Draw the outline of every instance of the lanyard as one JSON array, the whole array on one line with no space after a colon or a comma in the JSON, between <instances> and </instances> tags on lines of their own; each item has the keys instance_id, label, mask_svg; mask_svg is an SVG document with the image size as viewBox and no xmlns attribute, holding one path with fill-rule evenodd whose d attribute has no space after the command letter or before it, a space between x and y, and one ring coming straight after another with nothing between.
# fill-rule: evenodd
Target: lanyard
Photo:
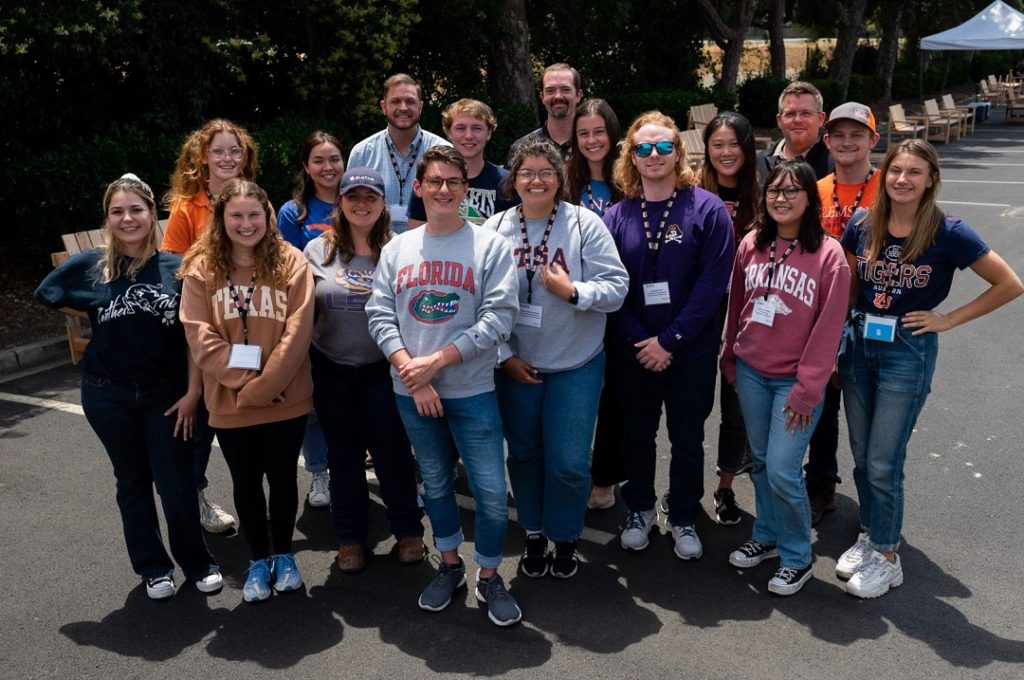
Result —
<instances>
[{"instance_id":1,"label":"lanyard","mask_svg":"<svg viewBox=\"0 0 1024 680\"><path fill-rule=\"evenodd\" d=\"M875 167L871 166L864 181L861 185L855 197L850 215L844 218L843 216L838 194L838 180L834 179L833 186L832 198L836 216L840 222L841 227L845 228L849 220L859 207L865 190L876 171Z\"/></svg>"},{"instance_id":2,"label":"lanyard","mask_svg":"<svg viewBox=\"0 0 1024 680\"><path fill-rule=\"evenodd\" d=\"M557 212L558 206L556 202L549 217L539 248L535 250L531 249L530 247L526 223L522 205L518 206L516 210L518 215L521 234L523 244L527 251L526 279L528 284L527 297L527 304L532 304L532 283L537 267L537 252L544 253L550 236L552 231Z\"/></svg>"},{"instance_id":3,"label":"lanyard","mask_svg":"<svg viewBox=\"0 0 1024 680\"><path fill-rule=\"evenodd\" d=\"M885 270L889 270L889 266L890 262L896 265L893 272L888 273L881 292L874 295L873 304L876 309L883 311L888 310L891 306L895 292L899 287L899 281L900 259L896 258L890 261L888 254L890 246L887 245L882 252L882 262Z\"/></svg>"},{"instance_id":4,"label":"lanyard","mask_svg":"<svg viewBox=\"0 0 1024 680\"><path fill-rule=\"evenodd\" d=\"M798 244L798 240L793 240L789 245L787 249L778 261L775 260L777 239L773 239L770 250L768 283L764 295L764 300L767 301L771 290L772 282L774 278L776 266L780 266L794 250Z\"/></svg>"},{"instance_id":5,"label":"lanyard","mask_svg":"<svg viewBox=\"0 0 1024 680\"><path fill-rule=\"evenodd\" d=\"M404 173L400 169L399 164L394 152L393 145L389 136L386 139L386 146L391 163L399 185L399 205L402 205L404 200L404 188L415 165L419 147L420 141L419 139L409 147L410 158L409 163Z\"/></svg>"},{"instance_id":6,"label":"lanyard","mask_svg":"<svg viewBox=\"0 0 1024 680\"><path fill-rule=\"evenodd\" d=\"M591 184L588 182L583 189L581 202L583 206L596 212L601 212L595 200Z\"/></svg>"},{"instance_id":7,"label":"lanyard","mask_svg":"<svg viewBox=\"0 0 1024 680\"><path fill-rule=\"evenodd\" d=\"M661 242L667 220L677 195L677 190L674 189L665 207L656 233L652 236L646 202L645 196L641 192L641 211L643 222L643 227L648 249L652 256L653 263L652 276L656 277L657 265Z\"/></svg>"},{"instance_id":8,"label":"lanyard","mask_svg":"<svg viewBox=\"0 0 1024 680\"><path fill-rule=\"evenodd\" d=\"M245 299L244 304L240 302L239 296L235 286L231 279L230 274L226 275L229 291L236 308L242 321L243 329L244 344L248 345L247 318L253 293L255 289L256 277L256 271L254 270Z\"/></svg>"}]
</instances>

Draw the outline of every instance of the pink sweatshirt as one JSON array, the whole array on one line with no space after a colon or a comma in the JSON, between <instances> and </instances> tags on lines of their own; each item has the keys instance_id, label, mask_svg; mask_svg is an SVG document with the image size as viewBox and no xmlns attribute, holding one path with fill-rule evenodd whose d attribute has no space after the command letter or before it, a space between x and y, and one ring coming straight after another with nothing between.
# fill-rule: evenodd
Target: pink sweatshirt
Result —
<instances>
[{"instance_id":1,"label":"pink sweatshirt","mask_svg":"<svg viewBox=\"0 0 1024 680\"><path fill-rule=\"evenodd\" d=\"M772 327L751 320L754 301L764 297L767 286L770 246L759 252L754 243L756 234L751 232L741 241L733 271L721 368L730 384L735 384L737 356L759 373L769 378L796 377L796 381L787 399L792 411L809 416L822 397L825 386L832 373L848 305L850 271L842 248L836 240L826 237L817 252L808 253L799 244L781 265L777 264L769 296L775 299L775 315ZM787 240L776 239L776 259L781 258L790 244Z\"/></svg>"}]
</instances>

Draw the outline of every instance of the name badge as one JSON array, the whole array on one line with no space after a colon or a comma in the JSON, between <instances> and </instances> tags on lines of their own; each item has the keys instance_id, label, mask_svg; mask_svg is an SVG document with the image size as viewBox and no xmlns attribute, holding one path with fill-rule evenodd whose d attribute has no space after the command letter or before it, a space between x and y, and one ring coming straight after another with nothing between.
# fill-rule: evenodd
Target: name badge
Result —
<instances>
[{"instance_id":1,"label":"name badge","mask_svg":"<svg viewBox=\"0 0 1024 680\"><path fill-rule=\"evenodd\" d=\"M533 304L521 303L517 324L534 328L541 328L542 324L542 318L543 310L542 306Z\"/></svg>"},{"instance_id":2,"label":"name badge","mask_svg":"<svg viewBox=\"0 0 1024 680\"><path fill-rule=\"evenodd\" d=\"M408 222L407 213L407 209L405 205L395 204L390 204L388 206L392 221L403 222Z\"/></svg>"},{"instance_id":3,"label":"name badge","mask_svg":"<svg viewBox=\"0 0 1024 680\"><path fill-rule=\"evenodd\" d=\"M763 297L759 297L754 300L752 316L752 321L758 323L772 328L776 311L775 298L764 299Z\"/></svg>"},{"instance_id":4,"label":"name badge","mask_svg":"<svg viewBox=\"0 0 1024 680\"><path fill-rule=\"evenodd\" d=\"M649 306L667 304L671 303L668 282L655 282L653 283L647 283L643 284L643 288L645 305Z\"/></svg>"},{"instance_id":5,"label":"name badge","mask_svg":"<svg viewBox=\"0 0 1024 680\"><path fill-rule=\"evenodd\" d=\"M259 371L261 368L261 346L257 345L233 344L230 355L228 365L231 368L248 369Z\"/></svg>"},{"instance_id":6,"label":"name badge","mask_svg":"<svg viewBox=\"0 0 1024 680\"><path fill-rule=\"evenodd\" d=\"M893 342L895 338L897 318L893 317L885 317L865 314L864 331L864 339L883 342Z\"/></svg>"}]
</instances>

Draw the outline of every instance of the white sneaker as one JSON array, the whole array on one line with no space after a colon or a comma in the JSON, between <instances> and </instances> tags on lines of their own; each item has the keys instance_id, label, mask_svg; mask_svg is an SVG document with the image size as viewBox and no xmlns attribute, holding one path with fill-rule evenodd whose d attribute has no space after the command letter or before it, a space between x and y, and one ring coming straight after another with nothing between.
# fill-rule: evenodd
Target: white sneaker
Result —
<instances>
[{"instance_id":1,"label":"white sneaker","mask_svg":"<svg viewBox=\"0 0 1024 680\"><path fill-rule=\"evenodd\" d=\"M200 522L203 529L211 533L221 533L232 529L237 525L234 517L225 511L218 505L206 499L203 490L197 491L200 515Z\"/></svg>"},{"instance_id":2,"label":"white sneaker","mask_svg":"<svg viewBox=\"0 0 1024 680\"><path fill-rule=\"evenodd\" d=\"M214 571L206 576L195 581L196 588L201 592L209 594L215 593L221 590L223 586L223 577L219 571Z\"/></svg>"},{"instance_id":3,"label":"white sneaker","mask_svg":"<svg viewBox=\"0 0 1024 680\"><path fill-rule=\"evenodd\" d=\"M325 470L320 472L313 473L308 498L309 505L316 508L329 506L331 501L330 489L329 485L330 479L329 472Z\"/></svg>"},{"instance_id":4,"label":"white sneaker","mask_svg":"<svg viewBox=\"0 0 1024 680\"><path fill-rule=\"evenodd\" d=\"M620 539L621 546L625 549L639 551L649 546L649 533L655 527L658 517L655 509L645 511L630 511L627 516L626 527L621 534Z\"/></svg>"},{"instance_id":5,"label":"white sneaker","mask_svg":"<svg viewBox=\"0 0 1024 680\"><path fill-rule=\"evenodd\" d=\"M150 599L158 600L172 597L175 593L175 589L174 582L169 574L150 578L145 580L147 595Z\"/></svg>"},{"instance_id":6,"label":"white sneaker","mask_svg":"<svg viewBox=\"0 0 1024 680\"><path fill-rule=\"evenodd\" d=\"M866 556L872 552L868 540L867 534L862 532L858 537L857 542L843 553L838 560L835 569L837 577L844 580L850 579L857 571Z\"/></svg>"},{"instance_id":7,"label":"white sneaker","mask_svg":"<svg viewBox=\"0 0 1024 680\"><path fill-rule=\"evenodd\" d=\"M675 544L674 551L676 556L684 560L699 559L703 553L702 545L693 525L676 526L669 524L671 532Z\"/></svg>"},{"instance_id":8,"label":"white sneaker","mask_svg":"<svg viewBox=\"0 0 1024 680\"><path fill-rule=\"evenodd\" d=\"M886 593L892 587L897 587L903 584L903 574L900 560L897 554L895 562L891 562L883 555L877 551L872 550L869 555L865 557L860 566L847 583L846 588L848 593L857 597L868 599L880 597Z\"/></svg>"}]
</instances>

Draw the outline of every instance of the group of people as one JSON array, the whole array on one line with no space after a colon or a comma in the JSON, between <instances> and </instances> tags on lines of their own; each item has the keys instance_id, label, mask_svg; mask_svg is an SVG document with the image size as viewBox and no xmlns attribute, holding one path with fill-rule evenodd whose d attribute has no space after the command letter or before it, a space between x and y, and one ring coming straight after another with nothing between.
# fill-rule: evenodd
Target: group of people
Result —
<instances>
[{"instance_id":1,"label":"group of people","mask_svg":"<svg viewBox=\"0 0 1024 680\"><path fill-rule=\"evenodd\" d=\"M215 432L232 478L234 503L251 558L242 598L254 603L303 584L291 547L298 502L296 465L301 450L311 475L309 504L331 506L341 572L359 572L367 565L369 496L364 465L372 458L401 563L424 560L424 508L439 557L438 570L417 601L422 610L442 611L468 579L455 484L459 460L475 500L475 594L497 626L516 624L523 614L500 576L508 518L506 471L525 545L517 568L527 577L571 578L580 568L577 546L587 510L613 507L618 484L626 510L620 541L626 551L646 549L663 513L679 559L698 560L704 551L695 527L704 494L704 432L717 387L721 406L714 516L724 526L742 521L732 485L748 469L757 502L751 537L727 557L739 569L779 558L767 590L783 596L797 593L812 575L811 526L834 506L840 400L844 400L862 529L835 569L857 597L878 597L904 580L898 552L903 518L903 465L911 432L930 389L939 333L990 312L1024 292L1016 274L968 225L938 209L940 167L929 143L910 139L890 148L877 169L869 156L878 138L871 109L853 101L825 113L821 94L809 83L791 83L780 96L777 121L784 138L771 150L756 152L751 124L739 113L721 112L704 130L705 158L699 174L690 169L679 128L657 110L639 115L625 133L607 101L583 98L580 75L564 63L544 70L540 95L548 121L513 144L505 169L484 159L497 120L486 103L461 98L443 112L444 139L419 128L423 90L402 73L384 81L380 105L388 126L353 147L346 170L340 140L320 131L304 140L295 194L277 213L256 183L257 151L248 132L227 120L212 120L185 141L166 200L172 214L162 243L157 243L157 202L148 185L131 174L112 182L103 198L105 247L74 256L43 280L36 295L45 305L88 311L94 334L82 362L82 408L112 461L129 557L153 599L174 595L173 565L160 536L152 487L160 494L174 560L201 592L216 592L224 583L200 529L205 462ZM955 271L968 266L989 284L966 305L940 314ZM656 439L663 408L671 449L668 490L656 492Z\"/></svg>"}]
</instances>

